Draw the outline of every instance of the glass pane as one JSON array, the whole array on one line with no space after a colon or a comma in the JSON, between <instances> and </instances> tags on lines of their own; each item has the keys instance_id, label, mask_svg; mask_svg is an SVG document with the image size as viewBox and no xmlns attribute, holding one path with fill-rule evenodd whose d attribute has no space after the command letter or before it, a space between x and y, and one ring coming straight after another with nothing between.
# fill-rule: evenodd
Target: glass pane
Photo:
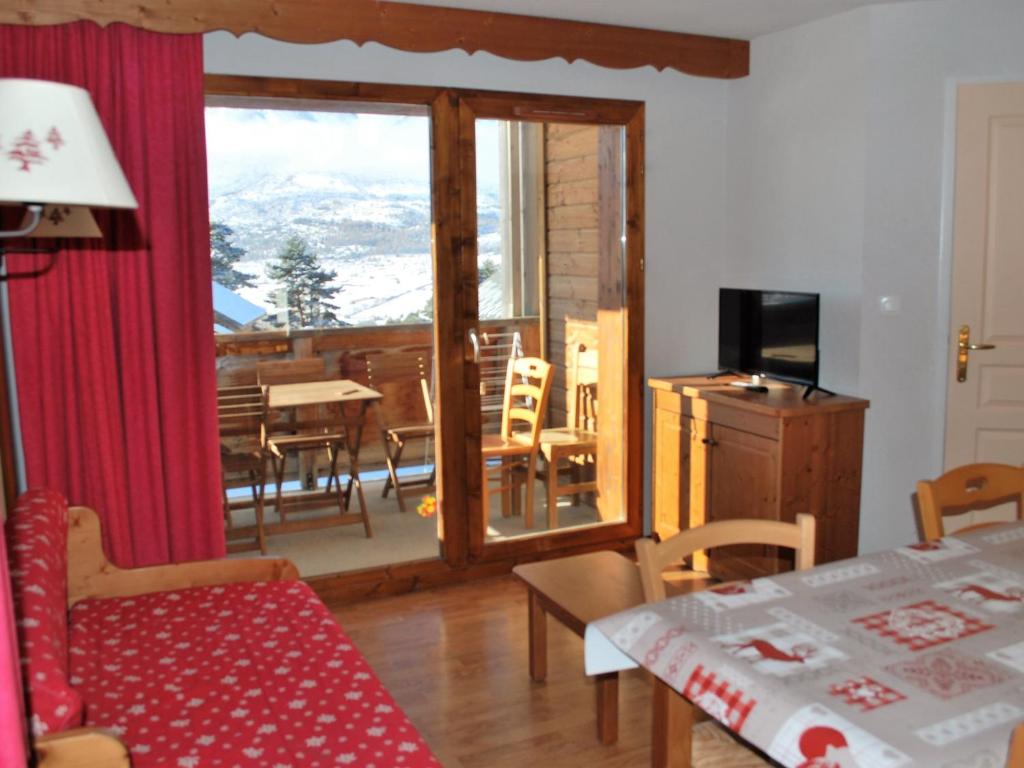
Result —
<instances>
[{"instance_id":1,"label":"glass pane","mask_svg":"<svg viewBox=\"0 0 1024 768\"><path fill-rule=\"evenodd\" d=\"M623 127L479 119L477 123L478 256L481 332L481 401L484 436L483 470L487 481L487 542L624 521L625 465L622 436L625 432L624 298L625 220L624 131ZM542 358L535 380L517 360ZM541 410L538 393L521 385L547 386L547 402ZM510 360L515 369L507 392ZM532 425L531 419L540 420L539 433Z\"/></svg>"},{"instance_id":2,"label":"glass pane","mask_svg":"<svg viewBox=\"0 0 1024 768\"><path fill-rule=\"evenodd\" d=\"M361 385L383 395L379 400L311 403L295 408L270 409L268 433L306 434L341 433L344 421L363 424L346 432L348 443L314 445L311 449L283 449L282 510L276 505L277 477L267 476L264 527L267 552L292 558L305 577L438 556L437 518L413 513L424 497L433 495L433 275L431 249L430 116L423 106L258 99L232 104L223 98L206 113L218 379L227 412L247 389L330 379ZM253 543L257 517L249 468L239 460L259 447L259 430L246 432L251 420L221 421L226 485L230 509L225 511L229 544ZM391 477L401 484L404 514ZM357 463L346 447L358 444ZM363 504L373 537L364 527ZM336 476L330 460L339 455ZM339 499L335 477L346 497Z\"/></svg>"}]
</instances>

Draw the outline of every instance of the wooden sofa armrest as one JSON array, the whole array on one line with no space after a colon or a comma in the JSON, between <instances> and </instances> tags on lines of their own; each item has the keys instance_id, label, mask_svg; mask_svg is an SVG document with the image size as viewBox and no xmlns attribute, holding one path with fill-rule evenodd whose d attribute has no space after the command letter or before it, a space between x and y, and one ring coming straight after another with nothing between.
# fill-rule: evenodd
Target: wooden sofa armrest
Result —
<instances>
[{"instance_id":1,"label":"wooden sofa armrest","mask_svg":"<svg viewBox=\"0 0 1024 768\"><path fill-rule=\"evenodd\" d=\"M37 768L130 768L129 752L123 743L112 732L97 728L77 728L36 738L34 742Z\"/></svg>"},{"instance_id":2,"label":"wooden sofa armrest","mask_svg":"<svg viewBox=\"0 0 1024 768\"><path fill-rule=\"evenodd\" d=\"M71 507L69 511L68 550L68 604L72 605L81 600L89 598L125 597L146 593L241 582L295 580L299 578L298 570L291 561L281 558L224 559L127 569L119 568L108 560L102 548L100 521L95 511L86 507Z\"/></svg>"}]
</instances>

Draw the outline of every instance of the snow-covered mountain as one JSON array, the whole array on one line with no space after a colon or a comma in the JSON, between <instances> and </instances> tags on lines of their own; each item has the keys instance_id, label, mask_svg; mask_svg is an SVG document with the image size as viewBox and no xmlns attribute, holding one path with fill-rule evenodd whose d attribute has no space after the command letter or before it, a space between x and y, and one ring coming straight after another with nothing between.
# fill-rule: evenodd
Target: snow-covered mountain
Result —
<instances>
[{"instance_id":1,"label":"snow-covered mountain","mask_svg":"<svg viewBox=\"0 0 1024 768\"><path fill-rule=\"evenodd\" d=\"M405 321L426 313L433 298L430 234L430 185L411 181L356 178L345 174L304 172L281 176L255 169L228 182L210 183L210 220L232 227L234 244L247 252L236 267L254 276L257 287L238 290L242 297L273 312L278 288L265 272L288 238L295 234L307 241L325 269L335 271L337 316L349 326ZM479 219L481 260L500 263L499 206L496 194L482 193Z\"/></svg>"}]
</instances>

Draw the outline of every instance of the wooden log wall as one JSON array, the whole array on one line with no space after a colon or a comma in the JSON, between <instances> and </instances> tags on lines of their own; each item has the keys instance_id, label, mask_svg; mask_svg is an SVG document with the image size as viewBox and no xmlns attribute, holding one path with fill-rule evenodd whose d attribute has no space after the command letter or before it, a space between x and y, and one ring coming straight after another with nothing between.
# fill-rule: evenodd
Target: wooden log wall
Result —
<instances>
[{"instance_id":1,"label":"wooden log wall","mask_svg":"<svg viewBox=\"0 0 1024 768\"><path fill-rule=\"evenodd\" d=\"M218 386L234 386L257 383L256 364L262 362L320 356L323 360L329 378L347 378L366 383L366 354L430 346L433 342L433 330L430 324L415 325L359 327L314 331L225 334L216 336ZM424 416L419 380L411 377L403 386L390 385L384 393L387 400L380 405L384 417L390 425L422 423ZM481 329L496 331L519 330L526 355L536 355L540 353L539 324L535 318L522 318L518 320L481 322ZM378 425L372 411L364 431L360 456L361 468L368 470L385 468L384 457Z\"/></svg>"},{"instance_id":2,"label":"wooden log wall","mask_svg":"<svg viewBox=\"0 0 1024 768\"><path fill-rule=\"evenodd\" d=\"M572 325L596 323L598 303L598 194L599 183L598 148L599 126L591 125L546 123L545 128L546 211L547 223L547 319L548 359L554 367L548 424L563 425L567 423L568 401L572 395L568 374L572 359L568 345Z\"/></svg>"}]
</instances>

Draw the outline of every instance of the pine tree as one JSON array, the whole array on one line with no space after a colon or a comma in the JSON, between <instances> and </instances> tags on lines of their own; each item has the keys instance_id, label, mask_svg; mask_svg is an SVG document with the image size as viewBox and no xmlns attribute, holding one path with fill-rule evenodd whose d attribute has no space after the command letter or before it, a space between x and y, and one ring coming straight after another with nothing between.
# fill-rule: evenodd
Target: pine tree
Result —
<instances>
[{"instance_id":1,"label":"pine tree","mask_svg":"<svg viewBox=\"0 0 1024 768\"><path fill-rule=\"evenodd\" d=\"M336 306L330 301L337 289L330 284L337 276L336 272L323 269L317 256L303 239L292 235L278 254L278 261L269 265L267 269L268 276L282 284L289 312L289 322L300 327L324 327L340 324L335 313ZM277 297L273 293L269 298L272 303L276 303Z\"/></svg>"},{"instance_id":2,"label":"pine tree","mask_svg":"<svg viewBox=\"0 0 1024 768\"><path fill-rule=\"evenodd\" d=\"M253 275L241 271L236 268L237 264L246 253L244 249L233 244L234 231L231 227L219 222L211 222L210 229L211 255L213 280L231 290L245 287L250 288L255 287Z\"/></svg>"}]
</instances>

